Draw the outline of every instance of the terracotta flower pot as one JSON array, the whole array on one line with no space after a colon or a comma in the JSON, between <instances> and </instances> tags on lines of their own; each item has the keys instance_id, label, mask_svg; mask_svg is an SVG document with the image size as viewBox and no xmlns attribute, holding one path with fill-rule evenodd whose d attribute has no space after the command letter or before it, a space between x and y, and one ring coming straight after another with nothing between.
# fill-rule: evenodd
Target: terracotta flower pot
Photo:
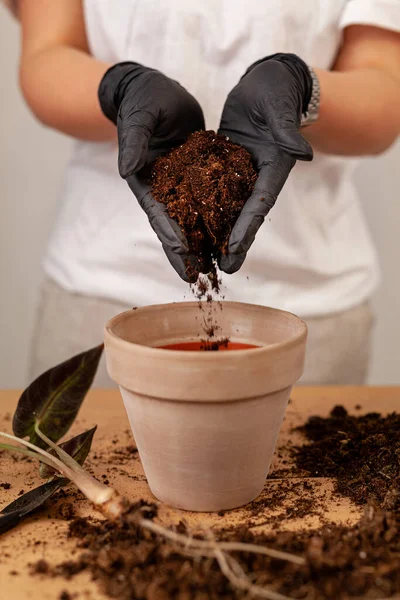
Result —
<instances>
[{"instance_id":1,"label":"terracotta flower pot","mask_svg":"<svg viewBox=\"0 0 400 600\"><path fill-rule=\"evenodd\" d=\"M146 307L125 312L111 319L105 327L105 344L108 372L119 385L149 485L154 495L169 506L194 511L215 511L237 507L252 501L262 490L270 465L292 386L303 373L307 332L306 324L293 314L261 306L223 301L223 310L216 313L221 337L227 336L233 341L257 345L261 348L218 352L164 350L156 347L186 341L199 341L204 335L198 303L185 302Z\"/></svg>"}]
</instances>

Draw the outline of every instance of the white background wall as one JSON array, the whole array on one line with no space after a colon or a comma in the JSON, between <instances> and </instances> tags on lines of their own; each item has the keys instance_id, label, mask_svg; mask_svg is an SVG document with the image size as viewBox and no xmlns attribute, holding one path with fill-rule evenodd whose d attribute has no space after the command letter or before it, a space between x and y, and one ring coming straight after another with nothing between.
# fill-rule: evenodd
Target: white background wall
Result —
<instances>
[{"instance_id":1,"label":"white background wall","mask_svg":"<svg viewBox=\"0 0 400 600\"><path fill-rule=\"evenodd\" d=\"M24 104L18 89L17 66L19 47L19 27L0 6L0 263L0 388L24 386L31 333L41 277L40 261L55 213L62 172L69 153L70 142L67 138L41 127L33 118ZM400 142L381 158L365 160L357 172L357 179L372 232L380 254L383 271L383 283L374 300L378 319L375 334L375 346L370 381L375 384L400 384L400 192Z\"/></svg>"}]
</instances>

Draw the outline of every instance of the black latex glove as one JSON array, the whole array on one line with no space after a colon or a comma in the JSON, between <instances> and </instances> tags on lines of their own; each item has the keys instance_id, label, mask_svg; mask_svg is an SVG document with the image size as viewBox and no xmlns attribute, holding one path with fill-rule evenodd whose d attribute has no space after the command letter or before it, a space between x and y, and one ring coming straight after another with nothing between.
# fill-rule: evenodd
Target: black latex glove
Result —
<instances>
[{"instance_id":1,"label":"black latex glove","mask_svg":"<svg viewBox=\"0 0 400 600\"><path fill-rule=\"evenodd\" d=\"M242 145L251 153L256 167L259 172L253 193L246 203L232 231L229 242L227 255L221 256L219 260L221 270L231 274L238 271L242 265L258 230L274 204L297 159L310 161L313 157L312 148L299 132L301 117L307 110L312 90L312 79L306 64L294 54L274 54L251 65L239 82L232 90L228 96L223 110L219 132L227 136L234 142Z\"/></svg>"},{"instance_id":2,"label":"black latex glove","mask_svg":"<svg viewBox=\"0 0 400 600\"><path fill-rule=\"evenodd\" d=\"M117 125L118 134L119 156L118 162L120 175L126 180L149 219L151 226L157 235L170 262L182 279L189 281L190 277L186 274L189 264L196 272L198 259L189 253L186 239L176 222L169 218L165 205L155 200L152 195L144 173L150 171L142 168L153 163L156 158L174 147L181 145L192 132L205 128L203 112L196 99L178 83L158 71L133 62L117 64L107 71L99 85L99 101L104 114Z\"/></svg>"}]
</instances>

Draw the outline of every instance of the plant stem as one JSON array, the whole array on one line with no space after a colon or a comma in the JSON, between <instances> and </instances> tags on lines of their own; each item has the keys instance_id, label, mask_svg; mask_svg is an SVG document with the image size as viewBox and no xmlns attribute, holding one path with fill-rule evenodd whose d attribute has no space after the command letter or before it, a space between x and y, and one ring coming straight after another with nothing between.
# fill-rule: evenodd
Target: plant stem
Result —
<instances>
[{"instance_id":1,"label":"plant stem","mask_svg":"<svg viewBox=\"0 0 400 600\"><path fill-rule=\"evenodd\" d=\"M98 481L76 463L78 468L74 469L66 465L59 459L53 456L46 451L25 440L0 431L0 435L17 442L31 449L36 453L38 460L47 459L47 464L72 481L78 488L94 505L99 506L106 504L116 495L115 491ZM51 447L59 448L50 440Z\"/></svg>"},{"instance_id":2,"label":"plant stem","mask_svg":"<svg viewBox=\"0 0 400 600\"><path fill-rule=\"evenodd\" d=\"M25 448L21 448L16 446L0 443L0 449L4 449L9 451L16 452L35 459L46 464L54 469L54 464L44 457L35 452L29 450ZM0 434L1 436L1 431Z\"/></svg>"},{"instance_id":3,"label":"plant stem","mask_svg":"<svg viewBox=\"0 0 400 600\"><path fill-rule=\"evenodd\" d=\"M79 472L87 474L87 471L80 466L71 456L49 438L40 430L38 421L36 421L34 427L35 433L54 451L55 451L61 461L75 472L79 471Z\"/></svg>"}]
</instances>

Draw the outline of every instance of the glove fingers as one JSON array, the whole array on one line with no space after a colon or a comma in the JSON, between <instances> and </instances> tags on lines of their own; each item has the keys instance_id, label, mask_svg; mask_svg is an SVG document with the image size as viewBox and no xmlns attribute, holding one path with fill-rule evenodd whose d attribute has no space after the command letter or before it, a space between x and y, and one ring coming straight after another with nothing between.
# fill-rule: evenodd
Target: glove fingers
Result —
<instances>
[{"instance_id":1,"label":"glove fingers","mask_svg":"<svg viewBox=\"0 0 400 600\"><path fill-rule=\"evenodd\" d=\"M163 245L164 251L170 263L181 278L183 280L188 283L196 283L198 275L201 271L199 262L196 256L189 254L181 254L171 251L171 249Z\"/></svg>"},{"instance_id":2,"label":"glove fingers","mask_svg":"<svg viewBox=\"0 0 400 600\"><path fill-rule=\"evenodd\" d=\"M228 274L234 274L240 269L243 264L245 260L247 255L247 250L246 252L238 253L233 254L229 253L226 255L221 255L219 259L218 264L220 270ZM254 234L254 238L257 231L262 224L265 218L261 218L258 224L255 220L254 225L255 229Z\"/></svg>"},{"instance_id":3,"label":"glove fingers","mask_svg":"<svg viewBox=\"0 0 400 600\"><path fill-rule=\"evenodd\" d=\"M195 256L189 253L188 244L186 239L177 223L168 216L165 205L155 200L151 193L151 189L149 185L138 176L133 175L127 178L128 184L148 218L151 226L155 232L163 247L165 253L169 261L178 274L184 281L192 283L197 279L197 274L200 269L199 261Z\"/></svg>"},{"instance_id":4,"label":"glove fingers","mask_svg":"<svg viewBox=\"0 0 400 600\"><path fill-rule=\"evenodd\" d=\"M253 192L243 208L233 228L230 236L227 255L221 257L219 263L221 270L227 273L234 273L241 267L258 231L275 202L296 160L286 154L282 154L261 167Z\"/></svg>"},{"instance_id":5,"label":"glove fingers","mask_svg":"<svg viewBox=\"0 0 400 600\"><path fill-rule=\"evenodd\" d=\"M155 130L157 123L156 116L147 111L141 110L132 111L125 117L122 109L118 119L118 131L119 151L118 164L121 177L125 179L129 176L138 171L145 165L147 159L149 142Z\"/></svg>"},{"instance_id":6,"label":"glove fingers","mask_svg":"<svg viewBox=\"0 0 400 600\"><path fill-rule=\"evenodd\" d=\"M268 123L272 133L275 142L282 150L297 160L311 161L313 158L313 151L311 146L305 138L299 133L298 125L293 117L286 114L284 117L275 115L271 109L268 118Z\"/></svg>"},{"instance_id":7,"label":"glove fingers","mask_svg":"<svg viewBox=\"0 0 400 600\"><path fill-rule=\"evenodd\" d=\"M151 193L151 189L148 184L135 175L133 175L127 178L127 182L130 188L136 197L141 207L148 217L150 224L160 240L162 245L177 253L184 254L188 253L188 247L186 239L177 223L168 216L165 205L155 200Z\"/></svg>"}]
</instances>

